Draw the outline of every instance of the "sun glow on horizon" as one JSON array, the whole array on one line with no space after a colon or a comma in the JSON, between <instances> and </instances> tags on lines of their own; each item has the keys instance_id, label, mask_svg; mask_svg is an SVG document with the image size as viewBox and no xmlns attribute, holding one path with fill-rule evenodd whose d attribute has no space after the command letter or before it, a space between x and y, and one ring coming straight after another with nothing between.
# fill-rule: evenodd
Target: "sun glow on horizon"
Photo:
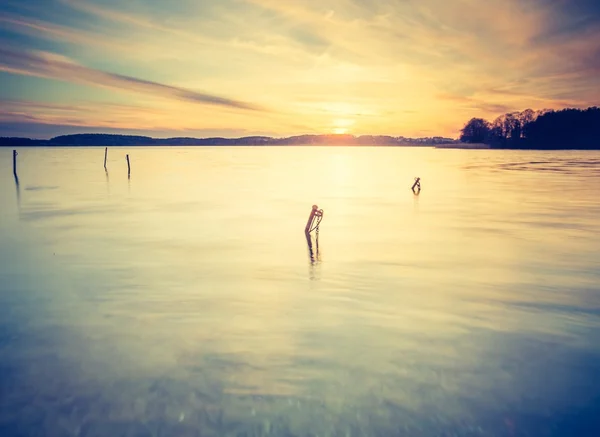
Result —
<instances>
[{"instance_id":1,"label":"sun glow on horizon","mask_svg":"<svg viewBox=\"0 0 600 437\"><path fill-rule=\"evenodd\" d=\"M355 124L354 120L350 119L336 119L333 123L334 128L333 126L332 132L335 134L345 134L349 133L350 128Z\"/></svg>"}]
</instances>

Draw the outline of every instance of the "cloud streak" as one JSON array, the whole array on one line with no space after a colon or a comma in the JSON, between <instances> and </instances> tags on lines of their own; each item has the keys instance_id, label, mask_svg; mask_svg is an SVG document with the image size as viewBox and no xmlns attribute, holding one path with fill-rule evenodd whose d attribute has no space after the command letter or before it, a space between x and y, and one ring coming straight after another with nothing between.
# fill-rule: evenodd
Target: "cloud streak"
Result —
<instances>
[{"instance_id":1,"label":"cloud streak","mask_svg":"<svg viewBox=\"0 0 600 437\"><path fill-rule=\"evenodd\" d=\"M251 104L223 97L159 83L125 75L103 71L83 66L63 56L45 52L19 52L4 48L0 48L0 70L15 73L74 82L146 94L200 104L216 105L234 109L257 111L265 111L261 107Z\"/></svg>"}]
</instances>

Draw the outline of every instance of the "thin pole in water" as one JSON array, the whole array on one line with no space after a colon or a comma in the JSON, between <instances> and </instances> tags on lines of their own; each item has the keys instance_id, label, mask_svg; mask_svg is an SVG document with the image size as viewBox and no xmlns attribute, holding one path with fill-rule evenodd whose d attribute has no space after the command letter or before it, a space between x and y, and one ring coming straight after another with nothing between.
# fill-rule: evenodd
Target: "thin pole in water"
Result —
<instances>
[{"instance_id":1,"label":"thin pole in water","mask_svg":"<svg viewBox=\"0 0 600 437\"><path fill-rule=\"evenodd\" d=\"M109 148L105 147L104 164L104 168L106 172L107 169L107 165L106 167L107 159L107 149Z\"/></svg>"},{"instance_id":2,"label":"thin pole in water","mask_svg":"<svg viewBox=\"0 0 600 437\"><path fill-rule=\"evenodd\" d=\"M129 156L127 153L126 157L128 168L128 177L130 177L130 161Z\"/></svg>"},{"instance_id":3,"label":"thin pole in water","mask_svg":"<svg viewBox=\"0 0 600 437\"><path fill-rule=\"evenodd\" d=\"M17 178L17 156L18 154L16 150L13 150L13 173L15 178Z\"/></svg>"}]
</instances>

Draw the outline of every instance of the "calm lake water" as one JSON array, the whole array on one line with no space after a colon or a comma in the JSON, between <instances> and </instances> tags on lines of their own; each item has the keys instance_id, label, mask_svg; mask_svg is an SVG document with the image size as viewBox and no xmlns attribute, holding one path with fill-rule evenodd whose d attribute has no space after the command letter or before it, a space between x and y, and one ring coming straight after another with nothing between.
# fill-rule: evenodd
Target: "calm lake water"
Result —
<instances>
[{"instance_id":1,"label":"calm lake water","mask_svg":"<svg viewBox=\"0 0 600 437\"><path fill-rule=\"evenodd\" d=\"M12 174L12 150L0 148L0 436L455 436L600 436L600 153L463 150L420 148L268 147L201 148L110 148L106 174L103 148L19 149L17 186ZM314 203L325 210L317 242L312 239L312 259L303 228ZM416 175L423 179L419 197L409 190ZM127 179L126 153L131 157L131 179Z\"/></svg>"}]
</instances>

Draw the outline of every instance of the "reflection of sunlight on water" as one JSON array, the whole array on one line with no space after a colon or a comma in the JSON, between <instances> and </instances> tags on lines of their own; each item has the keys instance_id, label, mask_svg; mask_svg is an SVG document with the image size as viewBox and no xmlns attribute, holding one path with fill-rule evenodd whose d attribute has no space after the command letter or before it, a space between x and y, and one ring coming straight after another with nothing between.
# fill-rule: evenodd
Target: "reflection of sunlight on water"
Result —
<instances>
[{"instance_id":1,"label":"reflection of sunlight on water","mask_svg":"<svg viewBox=\"0 0 600 437\"><path fill-rule=\"evenodd\" d=\"M308 148L140 149L136 154L135 185L131 186L118 151L109 166L114 173L102 175L86 150L38 150L21 170L28 187L59 187L24 192L19 216L11 189L0 190L2 220L0 255L0 365L3 393L0 423L14 428L43 423L50 434L61 428L80 435L196 435L309 435L398 435L428 436L453 431L469 435L506 435L505 417L517 433L539 435L544 424L592 403L600 394L597 375L600 292L598 288L599 229L598 176L584 166L566 179L559 171L498 171L499 163L552 161L536 157L540 152L454 151L447 149ZM318 256L313 238L313 256L302 235L308 207L317 202L328 214L320 227ZM423 195L415 197L409 189L416 174L423 178ZM582 157L569 156L567 163L597 160L591 152ZM15 182L2 176L0 189ZM529 418L524 424L519 415L526 409ZM45 155L56 164L45 169ZM321 263L323 243L328 254Z\"/></svg>"}]
</instances>

